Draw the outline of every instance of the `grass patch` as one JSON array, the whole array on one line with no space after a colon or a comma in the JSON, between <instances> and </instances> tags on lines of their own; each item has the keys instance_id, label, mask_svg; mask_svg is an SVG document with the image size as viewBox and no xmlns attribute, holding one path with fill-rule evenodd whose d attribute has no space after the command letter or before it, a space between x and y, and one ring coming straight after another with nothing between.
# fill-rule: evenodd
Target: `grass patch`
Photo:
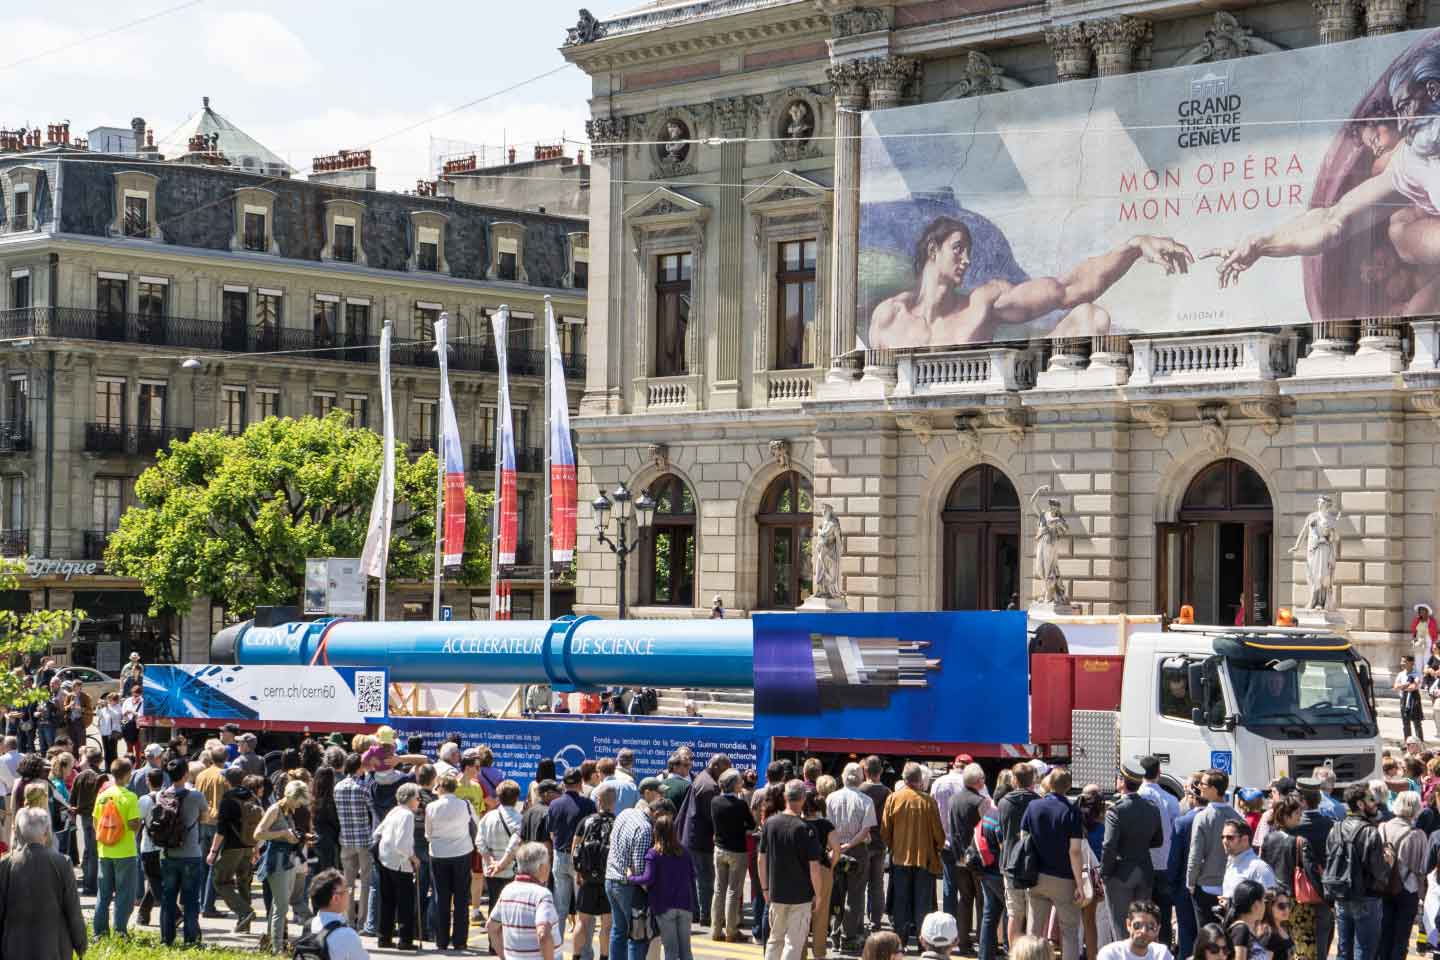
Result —
<instances>
[{"instance_id":1,"label":"grass patch","mask_svg":"<svg viewBox=\"0 0 1440 960\"><path fill-rule=\"evenodd\" d=\"M254 949L247 950L206 946L199 948L183 948L178 944L168 947L161 944L157 934L145 932L131 932L127 938L111 936L92 943L86 953L86 960L175 960L202 957L206 960L253 960L257 953Z\"/></svg>"}]
</instances>

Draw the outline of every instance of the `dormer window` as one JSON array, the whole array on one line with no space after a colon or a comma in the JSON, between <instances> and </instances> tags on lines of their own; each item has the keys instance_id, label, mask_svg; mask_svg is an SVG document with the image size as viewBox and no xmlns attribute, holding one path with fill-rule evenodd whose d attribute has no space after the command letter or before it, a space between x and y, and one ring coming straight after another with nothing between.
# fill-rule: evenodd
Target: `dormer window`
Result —
<instances>
[{"instance_id":1,"label":"dormer window","mask_svg":"<svg viewBox=\"0 0 1440 960\"><path fill-rule=\"evenodd\" d=\"M413 244L409 265L410 271L449 273L445 244L446 215L438 212L426 210L411 211Z\"/></svg>"},{"instance_id":2,"label":"dormer window","mask_svg":"<svg viewBox=\"0 0 1440 960\"><path fill-rule=\"evenodd\" d=\"M237 190L235 195L234 222L234 232L231 238L231 249L244 252L279 254L274 233L274 208L275 192L253 187Z\"/></svg>"},{"instance_id":3,"label":"dormer window","mask_svg":"<svg viewBox=\"0 0 1440 960\"><path fill-rule=\"evenodd\" d=\"M439 260L439 241L438 230L431 228L421 228L418 239L416 261L418 270L425 271L437 271Z\"/></svg>"},{"instance_id":4,"label":"dormer window","mask_svg":"<svg viewBox=\"0 0 1440 960\"><path fill-rule=\"evenodd\" d=\"M343 221L338 217L334 229L333 256L335 260L345 262L354 262L354 250L355 228L353 221Z\"/></svg>"},{"instance_id":5,"label":"dormer window","mask_svg":"<svg viewBox=\"0 0 1440 960\"><path fill-rule=\"evenodd\" d=\"M490 225L490 264L488 275L490 279L523 282L528 280L524 266L523 258L524 226L514 222L498 222Z\"/></svg>"},{"instance_id":6,"label":"dormer window","mask_svg":"<svg viewBox=\"0 0 1440 960\"><path fill-rule=\"evenodd\" d=\"M155 200L158 178L153 175L137 171L128 171L115 174L115 198L109 234L133 239L156 240L162 238L156 220Z\"/></svg>"},{"instance_id":7,"label":"dormer window","mask_svg":"<svg viewBox=\"0 0 1440 960\"><path fill-rule=\"evenodd\" d=\"M352 200L336 199L325 202L325 244L321 254L322 261L328 261L366 265L362 229L363 205Z\"/></svg>"},{"instance_id":8,"label":"dormer window","mask_svg":"<svg viewBox=\"0 0 1440 960\"><path fill-rule=\"evenodd\" d=\"M243 245L245 250L253 252L265 252L267 248L266 240L267 234L267 217L265 211L246 207L244 214L244 236Z\"/></svg>"},{"instance_id":9,"label":"dormer window","mask_svg":"<svg viewBox=\"0 0 1440 960\"><path fill-rule=\"evenodd\" d=\"M30 195L28 185L19 185L15 189L12 207L11 227L12 231L24 231L30 229Z\"/></svg>"},{"instance_id":10,"label":"dormer window","mask_svg":"<svg viewBox=\"0 0 1440 960\"><path fill-rule=\"evenodd\" d=\"M149 231L149 196L138 192L127 191L124 200L123 234L127 237L144 239L148 237Z\"/></svg>"},{"instance_id":11,"label":"dormer window","mask_svg":"<svg viewBox=\"0 0 1440 960\"><path fill-rule=\"evenodd\" d=\"M575 289L588 289L588 233L581 232L567 234L567 253L569 262L568 279L568 286Z\"/></svg>"}]
</instances>

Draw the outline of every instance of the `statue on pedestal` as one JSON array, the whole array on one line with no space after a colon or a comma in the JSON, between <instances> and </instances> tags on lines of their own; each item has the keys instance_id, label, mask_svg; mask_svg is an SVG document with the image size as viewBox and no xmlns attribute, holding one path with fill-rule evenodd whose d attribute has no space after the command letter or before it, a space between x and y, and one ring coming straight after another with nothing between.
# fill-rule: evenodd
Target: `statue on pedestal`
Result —
<instances>
[{"instance_id":1,"label":"statue on pedestal","mask_svg":"<svg viewBox=\"0 0 1440 960\"><path fill-rule=\"evenodd\" d=\"M1321 495L1317 498L1316 509L1305 518L1295 543L1288 552L1293 556L1304 544L1306 561L1306 577L1309 594L1307 608L1313 610L1331 610L1335 603L1334 574L1339 538L1338 524L1341 514L1335 509L1333 497Z\"/></svg>"},{"instance_id":2,"label":"statue on pedestal","mask_svg":"<svg viewBox=\"0 0 1440 960\"><path fill-rule=\"evenodd\" d=\"M830 504L821 504L821 515L815 529L811 546L813 582L813 597L825 600L839 599L844 595L841 586L841 558L843 547L843 535L838 518Z\"/></svg>"},{"instance_id":3,"label":"statue on pedestal","mask_svg":"<svg viewBox=\"0 0 1440 960\"><path fill-rule=\"evenodd\" d=\"M1052 498L1048 499L1046 509L1040 510L1037 505L1038 497L1050 489L1048 485L1040 485L1032 495L1030 505L1037 518L1035 577L1042 583L1041 603L1063 607L1069 605L1069 599L1060 577L1059 564L1059 545L1062 538L1069 536L1068 524L1060 510L1060 500Z\"/></svg>"}]
</instances>

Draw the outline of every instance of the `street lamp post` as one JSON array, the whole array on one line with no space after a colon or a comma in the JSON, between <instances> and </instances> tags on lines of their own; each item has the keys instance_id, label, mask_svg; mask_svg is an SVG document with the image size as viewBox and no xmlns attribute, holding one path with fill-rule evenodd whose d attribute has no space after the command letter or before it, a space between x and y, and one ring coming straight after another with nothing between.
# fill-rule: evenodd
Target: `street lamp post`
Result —
<instances>
[{"instance_id":1,"label":"street lamp post","mask_svg":"<svg viewBox=\"0 0 1440 960\"><path fill-rule=\"evenodd\" d=\"M617 557L618 618L623 620L627 617L626 578L627 556L635 550L650 531L656 506L655 501L643 492L632 503L631 493L622 481L608 496L602 491L592 502L595 518L596 537ZM615 512L616 534L613 540L607 535L612 507ZM635 532L631 532L632 516L635 521Z\"/></svg>"}]
</instances>

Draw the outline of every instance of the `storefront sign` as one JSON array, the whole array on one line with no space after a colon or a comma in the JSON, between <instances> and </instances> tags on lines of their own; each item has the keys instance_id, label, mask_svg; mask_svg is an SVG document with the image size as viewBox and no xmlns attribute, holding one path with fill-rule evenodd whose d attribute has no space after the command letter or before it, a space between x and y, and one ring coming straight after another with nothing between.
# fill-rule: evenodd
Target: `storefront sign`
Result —
<instances>
[{"instance_id":1,"label":"storefront sign","mask_svg":"<svg viewBox=\"0 0 1440 960\"><path fill-rule=\"evenodd\" d=\"M1411 314L1429 291L1434 269L1415 252L1436 220L1440 183L1440 31L1412 31L1248 57L868 112L862 125L858 332L868 348L928 347L1109 334L1160 335Z\"/></svg>"},{"instance_id":2,"label":"storefront sign","mask_svg":"<svg viewBox=\"0 0 1440 960\"><path fill-rule=\"evenodd\" d=\"M88 560L82 561L59 559L46 559L33 558L25 560L27 576L34 578L53 576L62 576L67 582L75 576L97 576L104 575L104 565L101 561Z\"/></svg>"},{"instance_id":3,"label":"storefront sign","mask_svg":"<svg viewBox=\"0 0 1440 960\"><path fill-rule=\"evenodd\" d=\"M147 665L144 678L145 715L173 719L215 718L323 724L369 724L385 722L387 711L387 671L383 669L310 666L221 666L204 664L196 665Z\"/></svg>"}]
</instances>

